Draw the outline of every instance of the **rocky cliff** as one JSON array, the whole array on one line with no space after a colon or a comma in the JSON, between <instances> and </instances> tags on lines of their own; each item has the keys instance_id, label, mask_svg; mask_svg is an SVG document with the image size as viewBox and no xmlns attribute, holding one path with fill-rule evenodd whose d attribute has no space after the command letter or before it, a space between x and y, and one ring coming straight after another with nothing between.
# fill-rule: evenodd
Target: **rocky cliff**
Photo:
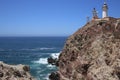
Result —
<instances>
[{"instance_id":1,"label":"rocky cliff","mask_svg":"<svg viewBox=\"0 0 120 80\"><path fill-rule=\"evenodd\" d=\"M68 38L65 44L64 48L61 53L59 57L59 62L58 71L53 73L49 76L51 80L120 80L120 20L119 18L115 18L110 17L106 18L93 20L89 22L84 26Z\"/></svg>"},{"instance_id":2,"label":"rocky cliff","mask_svg":"<svg viewBox=\"0 0 120 80\"><path fill-rule=\"evenodd\" d=\"M29 73L30 69L29 66L21 65L15 65L17 66L13 65L9 65L4 63L0 61L0 80L36 80L34 79L33 78Z\"/></svg>"}]
</instances>

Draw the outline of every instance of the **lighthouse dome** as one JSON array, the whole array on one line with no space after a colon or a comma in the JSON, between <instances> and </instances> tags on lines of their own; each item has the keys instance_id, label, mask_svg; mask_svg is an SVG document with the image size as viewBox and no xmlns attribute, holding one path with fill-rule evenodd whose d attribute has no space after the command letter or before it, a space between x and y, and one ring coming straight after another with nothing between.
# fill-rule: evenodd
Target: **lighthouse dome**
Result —
<instances>
[{"instance_id":1,"label":"lighthouse dome","mask_svg":"<svg viewBox=\"0 0 120 80\"><path fill-rule=\"evenodd\" d=\"M107 8L108 10L108 5L105 3L104 2L103 8Z\"/></svg>"}]
</instances>

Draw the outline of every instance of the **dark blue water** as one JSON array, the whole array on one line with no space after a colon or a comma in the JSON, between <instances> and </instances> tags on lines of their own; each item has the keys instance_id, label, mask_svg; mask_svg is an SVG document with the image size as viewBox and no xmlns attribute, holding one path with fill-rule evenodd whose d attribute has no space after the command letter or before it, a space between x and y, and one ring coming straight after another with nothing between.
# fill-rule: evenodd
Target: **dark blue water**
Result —
<instances>
[{"instance_id":1,"label":"dark blue water","mask_svg":"<svg viewBox=\"0 0 120 80\"><path fill-rule=\"evenodd\" d=\"M31 74L36 78L38 79L36 80L47 80L48 75L52 72L56 70L56 67L54 66L49 65L47 62L47 58L51 56L57 56L62 49L67 38L68 37L0 37L0 61L2 61L9 64L22 64L29 65L31 69Z\"/></svg>"}]
</instances>

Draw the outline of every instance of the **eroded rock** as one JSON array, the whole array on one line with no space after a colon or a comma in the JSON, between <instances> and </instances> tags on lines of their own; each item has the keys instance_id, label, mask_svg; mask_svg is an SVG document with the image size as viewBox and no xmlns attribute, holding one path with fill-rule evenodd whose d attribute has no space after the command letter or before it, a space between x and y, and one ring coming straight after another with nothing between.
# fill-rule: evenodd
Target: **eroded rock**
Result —
<instances>
[{"instance_id":1,"label":"eroded rock","mask_svg":"<svg viewBox=\"0 0 120 80\"><path fill-rule=\"evenodd\" d=\"M109 17L109 18L102 20L104 19L89 22L89 24L87 24L72 35L68 38L65 44L64 48L61 53L58 60L59 64L58 71L60 79L61 80L120 80L120 23L117 22L120 21L120 19ZM58 75L54 73L50 74L55 76ZM56 80L52 78L51 78L51 80Z\"/></svg>"},{"instance_id":2,"label":"eroded rock","mask_svg":"<svg viewBox=\"0 0 120 80\"><path fill-rule=\"evenodd\" d=\"M0 62L0 80L37 80L33 78L28 71L30 71L30 68L29 67L25 65L20 65L22 64L18 65L9 65L2 62Z\"/></svg>"}]
</instances>

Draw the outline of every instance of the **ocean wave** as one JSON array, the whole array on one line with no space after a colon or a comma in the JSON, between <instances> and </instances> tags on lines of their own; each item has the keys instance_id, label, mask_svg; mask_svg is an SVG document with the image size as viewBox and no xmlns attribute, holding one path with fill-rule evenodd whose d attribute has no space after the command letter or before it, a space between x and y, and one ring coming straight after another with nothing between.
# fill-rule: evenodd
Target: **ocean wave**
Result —
<instances>
[{"instance_id":1,"label":"ocean wave","mask_svg":"<svg viewBox=\"0 0 120 80\"><path fill-rule=\"evenodd\" d=\"M33 61L34 63L43 64L48 64L47 59L48 58L41 58L37 61Z\"/></svg>"},{"instance_id":2,"label":"ocean wave","mask_svg":"<svg viewBox=\"0 0 120 80\"><path fill-rule=\"evenodd\" d=\"M47 65L47 69L48 68L52 69L55 68L55 65Z\"/></svg>"},{"instance_id":3,"label":"ocean wave","mask_svg":"<svg viewBox=\"0 0 120 80\"><path fill-rule=\"evenodd\" d=\"M5 50L0 48L0 51L5 51Z\"/></svg>"},{"instance_id":4,"label":"ocean wave","mask_svg":"<svg viewBox=\"0 0 120 80\"><path fill-rule=\"evenodd\" d=\"M51 47L52 48L45 47L41 47L43 48L30 48L22 49L20 50L27 51L33 51L46 50L51 50L56 49Z\"/></svg>"},{"instance_id":5,"label":"ocean wave","mask_svg":"<svg viewBox=\"0 0 120 80\"><path fill-rule=\"evenodd\" d=\"M51 47L52 48L48 47L42 47L40 48L29 48L17 49L4 49L0 48L0 51L37 51L50 50L55 50L57 48Z\"/></svg>"},{"instance_id":6,"label":"ocean wave","mask_svg":"<svg viewBox=\"0 0 120 80\"><path fill-rule=\"evenodd\" d=\"M42 64L48 64L47 59L49 58L40 58L40 59L36 61L32 61L35 63ZM50 57L51 56L53 58L59 58L57 57L61 54L59 53L51 53ZM47 66L50 67L52 66Z\"/></svg>"},{"instance_id":7,"label":"ocean wave","mask_svg":"<svg viewBox=\"0 0 120 80\"><path fill-rule=\"evenodd\" d=\"M56 48L49 48L45 47L47 48L44 47L39 49L42 50L52 50Z\"/></svg>"},{"instance_id":8,"label":"ocean wave","mask_svg":"<svg viewBox=\"0 0 120 80\"><path fill-rule=\"evenodd\" d=\"M48 80L49 80L49 76L50 74L51 73L47 74L45 78L43 79Z\"/></svg>"},{"instance_id":9,"label":"ocean wave","mask_svg":"<svg viewBox=\"0 0 120 80\"><path fill-rule=\"evenodd\" d=\"M50 56L53 58L57 58L57 60L60 54L60 52L58 53L52 53Z\"/></svg>"},{"instance_id":10,"label":"ocean wave","mask_svg":"<svg viewBox=\"0 0 120 80\"><path fill-rule=\"evenodd\" d=\"M13 49L4 49L0 48L1 53L3 51L13 51Z\"/></svg>"}]
</instances>

